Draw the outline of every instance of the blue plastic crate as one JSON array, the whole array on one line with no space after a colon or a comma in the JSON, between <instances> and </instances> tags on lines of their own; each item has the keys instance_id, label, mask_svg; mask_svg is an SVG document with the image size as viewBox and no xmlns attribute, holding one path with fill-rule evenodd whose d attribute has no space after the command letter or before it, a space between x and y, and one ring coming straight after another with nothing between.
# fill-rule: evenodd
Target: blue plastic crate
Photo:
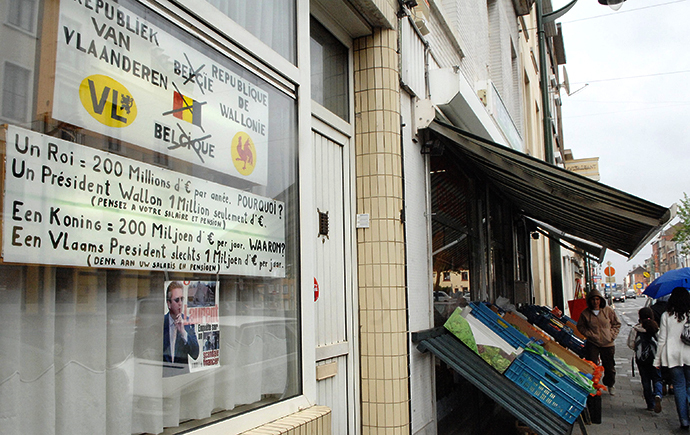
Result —
<instances>
[{"instance_id":1,"label":"blue plastic crate","mask_svg":"<svg viewBox=\"0 0 690 435\"><path fill-rule=\"evenodd\" d=\"M534 323L535 325L539 326L542 330L548 334L556 341L558 341L558 337L561 335L562 328L554 324L551 320L554 317L549 313L544 313L538 317ZM555 320L560 323L557 319Z\"/></svg>"},{"instance_id":2,"label":"blue plastic crate","mask_svg":"<svg viewBox=\"0 0 690 435\"><path fill-rule=\"evenodd\" d=\"M472 309L471 314L497 334L513 347L525 347L531 340L512 325L504 320L483 303L477 303L471 302L470 306Z\"/></svg>"},{"instance_id":3,"label":"blue plastic crate","mask_svg":"<svg viewBox=\"0 0 690 435\"><path fill-rule=\"evenodd\" d=\"M529 352L525 351L514 360L504 374L508 378L536 398L564 420L572 424L580 414L586 405L588 392L578 386L568 377L553 367L539 355L535 355Z\"/></svg>"},{"instance_id":4,"label":"blue plastic crate","mask_svg":"<svg viewBox=\"0 0 690 435\"><path fill-rule=\"evenodd\" d=\"M568 324L566 323L570 322L574 324L577 324L577 322L573 320L573 319L568 316L564 314L559 318L564 322L562 323Z\"/></svg>"},{"instance_id":5,"label":"blue plastic crate","mask_svg":"<svg viewBox=\"0 0 690 435\"><path fill-rule=\"evenodd\" d=\"M547 353L543 355L539 355L532 352L522 352L528 354L524 358L537 365L541 366L542 370L551 371L555 371L554 373L563 379L563 383L560 385L572 396L577 397L582 394L589 394L595 390L589 391L584 387L580 385L574 380L564 373L559 371L555 366L564 366L564 361L554 356L555 360L551 360L551 358Z\"/></svg>"},{"instance_id":6,"label":"blue plastic crate","mask_svg":"<svg viewBox=\"0 0 690 435\"><path fill-rule=\"evenodd\" d=\"M557 340L558 343L574 352L577 355L582 358L584 357L585 340L584 341L572 333L564 330L560 335Z\"/></svg>"}]
</instances>

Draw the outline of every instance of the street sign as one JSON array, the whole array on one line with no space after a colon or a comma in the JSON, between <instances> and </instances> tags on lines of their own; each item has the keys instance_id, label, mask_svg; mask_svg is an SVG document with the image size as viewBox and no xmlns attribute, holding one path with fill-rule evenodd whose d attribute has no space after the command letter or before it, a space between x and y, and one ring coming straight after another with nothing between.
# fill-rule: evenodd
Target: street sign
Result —
<instances>
[{"instance_id":1,"label":"street sign","mask_svg":"<svg viewBox=\"0 0 690 435\"><path fill-rule=\"evenodd\" d=\"M614 275L615 275L615 268L611 267L612 266L607 266L604 270L605 275L610 277Z\"/></svg>"}]
</instances>

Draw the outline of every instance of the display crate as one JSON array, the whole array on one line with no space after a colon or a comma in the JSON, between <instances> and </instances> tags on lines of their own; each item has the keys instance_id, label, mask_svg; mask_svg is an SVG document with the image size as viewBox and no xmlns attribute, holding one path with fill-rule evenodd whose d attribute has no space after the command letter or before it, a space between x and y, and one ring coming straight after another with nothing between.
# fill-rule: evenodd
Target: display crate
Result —
<instances>
[{"instance_id":1,"label":"display crate","mask_svg":"<svg viewBox=\"0 0 690 435\"><path fill-rule=\"evenodd\" d=\"M572 329L574 335L583 340L587 339L580 333L577 329L577 322L572 319L572 318L564 314L560 315L562 316L557 317L564 325Z\"/></svg>"},{"instance_id":2,"label":"display crate","mask_svg":"<svg viewBox=\"0 0 690 435\"><path fill-rule=\"evenodd\" d=\"M536 305L525 305L519 309L522 314L526 316L528 321L534 325L543 314L549 311L544 307Z\"/></svg>"},{"instance_id":3,"label":"display crate","mask_svg":"<svg viewBox=\"0 0 690 435\"><path fill-rule=\"evenodd\" d=\"M570 332L571 331L569 327L567 332L564 327L564 329L558 337L557 342L566 348L571 350L577 355L582 358L584 355L585 342Z\"/></svg>"},{"instance_id":4,"label":"display crate","mask_svg":"<svg viewBox=\"0 0 690 435\"><path fill-rule=\"evenodd\" d=\"M538 326L555 340L558 341L563 328L563 323L557 320L554 316L549 313L543 313L537 317L535 322L532 322Z\"/></svg>"},{"instance_id":5,"label":"display crate","mask_svg":"<svg viewBox=\"0 0 690 435\"><path fill-rule=\"evenodd\" d=\"M503 317L504 321L505 320L523 333L528 336L536 342L540 342L545 343L549 341L552 341L552 337L545 333L537 326L531 324L526 320L511 312L507 312Z\"/></svg>"},{"instance_id":6,"label":"display crate","mask_svg":"<svg viewBox=\"0 0 690 435\"><path fill-rule=\"evenodd\" d=\"M554 354L570 365L576 368L583 373L591 376L594 372L594 367L593 367L583 359L568 349L554 341L550 341L543 344L544 349Z\"/></svg>"},{"instance_id":7,"label":"display crate","mask_svg":"<svg viewBox=\"0 0 690 435\"><path fill-rule=\"evenodd\" d=\"M525 347L532 340L510 324L484 304L473 302L469 304L472 309L470 313L507 342L514 347Z\"/></svg>"},{"instance_id":8,"label":"display crate","mask_svg":"<svg viewBox=\"0 0 690 435\"><path fill-rule=\"evenodd\" d=\"M541 357L530 352L522 352L512 363L504 375L545 405L557 415L569 423L573 423L580 414L586 405L588 392L576 384L567 376L560 372Z\"/></svg>"}]
</instances>

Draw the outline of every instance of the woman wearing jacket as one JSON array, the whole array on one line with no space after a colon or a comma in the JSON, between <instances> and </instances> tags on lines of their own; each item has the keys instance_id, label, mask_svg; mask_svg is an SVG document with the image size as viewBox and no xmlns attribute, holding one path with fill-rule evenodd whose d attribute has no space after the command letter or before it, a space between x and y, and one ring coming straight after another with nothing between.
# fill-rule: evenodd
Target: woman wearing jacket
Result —
<instances>
[{"instance_id":1,"label":"woman wearing jacket","mask_svg":"<svg viewBox=\"0 0 690 435\"><path fill-rule=\"evenodd\" d=\"M604 377L602 383L608 388L609 394L615 395L614 387L615 383L615 340L619 333L621 324L614 310L606 304L606 301L597 290L591 290L586 298L587 306L581 313L576 327L587 339L585 346L584 358L595 363L601 358L601 364L604 368Z\"/></svg>"},{"instance_id":2,"label":"woman wearing jacket","mask_svg":"<svg viewBox=\"0 0 690 435\"><path fill-rule=\"evenodd\" d=\"M683 344L680 338L685 322L690 319L690 293L684 287L677 287L672 292L667 305L667 310L662 314L658 340L658 350L654 362L655 367L665 366L670 368L673 385L676 408L682 430L688 430L690 426L690 420L688 412L688 399L690 392L690 346Z\"/></svg>"}]
</instances>

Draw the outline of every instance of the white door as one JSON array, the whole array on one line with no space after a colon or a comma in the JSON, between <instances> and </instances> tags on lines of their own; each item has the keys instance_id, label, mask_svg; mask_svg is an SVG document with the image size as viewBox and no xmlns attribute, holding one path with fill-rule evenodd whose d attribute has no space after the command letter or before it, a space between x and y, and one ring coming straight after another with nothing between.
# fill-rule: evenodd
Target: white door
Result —
<instances>
[{"instance_id":1,"label":"white door","mask_svg":"<svg viewBox=\"0 0 690 435\"><path fill-rule=\"evenodd\" d=\"M358 392L356 367L358 362L358 357L353 324L357 316L354 300L352 271L354 267L353 240L351 217L352 205L350 159L350 138L331 128L314 117L312 124L316 163L314 185L316 200L316 210L319 226L316 247L316 278L319 288L319 295L315 303L316 325L316 349L317 403L332 408L332 434L355 434L359 432L357 396Z\"/></svg>"}]
</instances>

